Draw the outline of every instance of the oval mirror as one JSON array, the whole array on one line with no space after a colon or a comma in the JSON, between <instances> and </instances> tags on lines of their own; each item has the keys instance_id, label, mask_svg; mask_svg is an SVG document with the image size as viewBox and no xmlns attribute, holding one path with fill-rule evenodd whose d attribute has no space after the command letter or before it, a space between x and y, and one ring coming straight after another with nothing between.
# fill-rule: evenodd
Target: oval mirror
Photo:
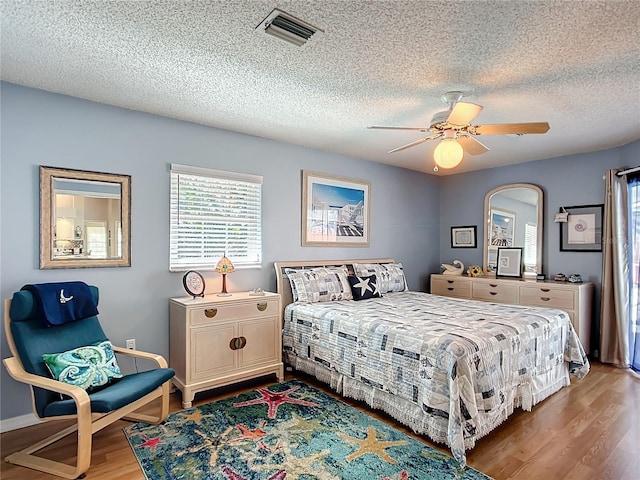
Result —
<instances>
[{"instance_id":1,"label":"oval mirror","mask_svg":"<svg viewBox=\"0 0 640 480\"><path fill-rule=\"evenodd\" d=\"M491 271L495 272L497 264L497 253L499 247L523 247L523 276L535 278L537 273L542 273L543 206L543 193L540 187L532 184L518 183L497 187L486 194L484 208L484 226L483 267L486 272Z\"/></svg>"},{"instance_id":2,"label":"oval mirror","mask_svg":"<svg viewBox=\"0 0 640 480\"><path fill-rule=\"evenodd\" d=\"M40 166L40 269L130 266L130 176Z\"/></svg>"}]
</instances>

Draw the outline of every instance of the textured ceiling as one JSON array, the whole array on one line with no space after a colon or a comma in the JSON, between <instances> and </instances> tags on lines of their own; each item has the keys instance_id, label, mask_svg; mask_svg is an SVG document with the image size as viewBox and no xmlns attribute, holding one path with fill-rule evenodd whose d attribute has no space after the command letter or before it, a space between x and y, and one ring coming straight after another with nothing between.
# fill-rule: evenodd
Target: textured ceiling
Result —
<instances>
[{"instance_id":1,"label":"textured ceiling","mask_svg":"<svg viewBox=\"0 0 640 480\"><path fill-rule=\"evenodd\" d=\"M428 126L433 114L446 108L440 96L451 89L465 92L465 100L485 106L473 124L548 121L552 129L545 135L485 136L480 139L491 150L484 155L468 156L453 171L439 170L440 175L616 147L640 138L640 1L494 1L310 1L51 1L1 0L1 76L5 81L109 104L369 160L432 173L434 141L390 155L387 151L427 135L419 132L367 130L370 125ZM256 26L276 7L324 30L300 48L256 30Z\"/></svg>"}]
</instances>

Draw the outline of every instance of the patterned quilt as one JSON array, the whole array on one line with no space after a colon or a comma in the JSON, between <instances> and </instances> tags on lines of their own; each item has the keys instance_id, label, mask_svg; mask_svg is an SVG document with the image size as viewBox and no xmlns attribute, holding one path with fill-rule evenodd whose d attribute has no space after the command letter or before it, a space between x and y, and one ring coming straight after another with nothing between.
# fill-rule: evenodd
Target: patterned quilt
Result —
<instances>
[{"instance_id":1,"label":"patterned quilt","mask_svg":"<svg viewBox=\"0 0 640 480\"><path fill-rule=\"evenodd\" d=\"M287 362L310 372L309 365L321 365L333 375L340 376L340 384L359 383L387 399L381 402L368 399L369 405L384 409L419 433L427 434L435 441L449 445L455 458L465 463L465 450L472 448L477 440L498 426L519 406L526 410L569 383L569 372L580 379L589 372L589 362L567 314L561 310L464 300L415 292L386 293L384 297L361 301L346 300L333 302L295 303L286 307L284 323L283 346ZM421 419L417 420L415 414L401 414L412 409L420 409Z\"/></svg>"}]
</instances>

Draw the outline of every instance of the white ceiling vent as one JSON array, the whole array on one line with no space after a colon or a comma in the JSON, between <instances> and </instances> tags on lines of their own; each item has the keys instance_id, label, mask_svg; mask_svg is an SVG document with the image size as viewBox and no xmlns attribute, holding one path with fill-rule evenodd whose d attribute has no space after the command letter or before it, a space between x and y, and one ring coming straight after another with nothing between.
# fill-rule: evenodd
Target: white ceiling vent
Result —
<instances>
[{"instance_id":1,"label":"white ceiling vent","mask_svg":"<svg viewBox=\"0 0 640 480\"><path fill-rule=\"evenodd\" d=\"M291 15L275 8L256 28L256 30L263 30L267 33L297 46L302 46L310 40L312 36L322 32L322 30L294 17Z\"/></svg>"}]
</instances>

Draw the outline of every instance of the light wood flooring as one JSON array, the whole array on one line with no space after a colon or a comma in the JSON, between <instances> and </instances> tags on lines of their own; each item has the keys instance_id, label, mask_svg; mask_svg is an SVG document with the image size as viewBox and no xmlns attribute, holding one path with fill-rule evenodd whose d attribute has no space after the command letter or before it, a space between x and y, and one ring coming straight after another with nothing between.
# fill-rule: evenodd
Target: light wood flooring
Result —
<instances>
[{"instance_id":1,"label":"light wood flooring","mask_svg":"<svg viewBox=\"0 0 640 480\"><path fill-rule=\"evenodd\" d=\"M591 480L640 480L640 379L629 372L593 361L591 371L581 382L572 378L572 386L563 389L533 408L532 412L517 411L500 427L477 443L475 448L467 453L467 464L498 480L520 479L533 480L537 479L552 480L570 479ZM92 464L86 479L145 479L122 431L127 422L120 421L94 435ZM33 443L56 430L49 424L42 424L4 433L0 437L0 453L2 457ZM197 395L195 405L234 395L248 389L273 383L273 377L233 387L228 387ZM3 461L0 468L0 477L4 480L37 480L59 478L8 464ZM69 437L48 448L47 453L51 458L68 461L75 455L75 446ZM306 375L288 373L287 378L297 377L321 389L331 393L327 388ZM181 410L180 393L176 392L171 397L171 412ZM375 416L410 434L409 430L380 413L372 412ZM412 435L439 450L449 452L445 447L433 444L419 436ZM363 404L345 399L348 403L371 413Z\"/></svg>"}]
</instances>

